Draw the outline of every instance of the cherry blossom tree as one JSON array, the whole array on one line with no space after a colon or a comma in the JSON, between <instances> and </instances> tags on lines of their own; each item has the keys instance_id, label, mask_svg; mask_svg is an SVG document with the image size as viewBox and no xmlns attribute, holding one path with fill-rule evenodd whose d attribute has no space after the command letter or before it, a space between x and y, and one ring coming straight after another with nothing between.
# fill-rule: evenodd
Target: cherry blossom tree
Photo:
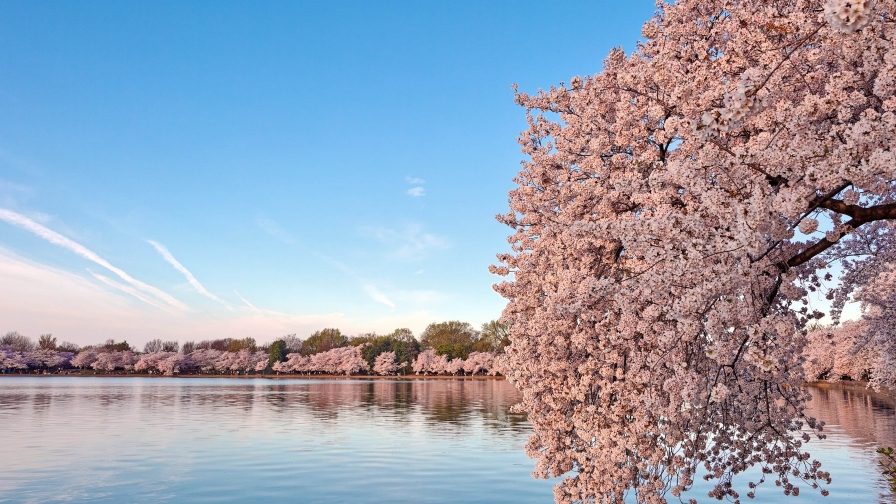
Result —
<instances>
[{"instance_id":1,"label":"cherry blossom tree","mask_svg":"<svg viewBox=\"0 0 896 504\"><path fill-rule=\"evenodd\" d=\"M835 382L844 378L867 381L875 377L886 375L887 369L891 367L891 354L877 343L876 338L867 339L863 336L868 333L869 325L866 320L860 321L848 321L835 328L822 328L810 332L807 337L808 343L805 351L806 359L804 363L807 379L812 380L824 379Z\"/></svg>"},{"instance_id":2,"label":"cherry blossom tree","mask_svg":"<svg viewBox=\"0 0 896 504\"><path fill-rule=\"evenodd\" d=\"M412 364L413 371L417 374L433 374L438 375L446 372L449 366L450 361L447 355L438 355L436 350L429 349L420 353Z\"/></svg>"},{"instance_id":3,"label":"cherry blossom tree","mask_svg":"<svg viewBox=\"0 0 896 504\"><path fill-rule=\"evenodd\" d=\"M370 370L369 365L362 355L360 346L352 346L329 350L334 353L338 363L336 366L336 372L340 374L350 375Z\"/></svg>"},{"instance_id":4,"label":"cherry blossom tree","mask_svg":"<svg viewBox=\"0 0 896 504\"><path fill-rule=\"evenodd\" d=\"M396 353L388 350L387 352L383 352L376 357L373 369L376 374L381 375L391 375L396 373L400 368L404 366L404 363L400 364L396 362Z\"/></svg>"},{"instance_id":5,"label":"cherry blossom tree","mask_svg":"<svg viewBox=\"0 0 896 504\"><path fill-rule=\"evenodd\" d=\"M464 362L464 371L472 376L480 373L489 373L495 366L495 358L494 354L486 352L472 352Z\"/></svg>"},{"instance_id":6,"label":"cherry blossom tree","mask_svg":"<svg viewBox=\"0 0 896 504\"><path fill-rule=\"evenodd\" d=\"M71 365L78 368L83 369L91 366L97 359L97 353L93 350L89 349L79 352L71 361Z\"/></svg>"},{"instance_id":7,"label":"cherry blossom tree","mask_svg":"<svg viewBox=\"0 0 896 504\"><path fill-rule=\"evenodd\" d=\"M315 354L311 356L306 369L311 372L326 374L342 374L349 375L369 370L369 365L361 354L362 347L358 346L352 346L348 347L339 347Z\"/></svg>"},{"instance_id":8,"label":"cherry blossom tree","mask_svg":"<svg viewBox=\"0 0 896 504\"><path fill-rule=\"evenodd\" d=\"M209 349L198 349L190 353L190 357L194 364L194 366L202 372L209 373L215 370L215 361L220 357L223 352L219 350Z\"/></svg>"},{"instance_id":9,"label":"cherry blossom tree","mask_svg":"<svg viewBox=\"0 0 896 504\"><path fill-rule=\"evenodd\" d=\"M712 481L710 497L740 499L733 477L756 465L763 470L758 480L742 483L749 490L770 476L789 495L830 482L830 476L805 452L805 444L823 425L805 414L803 355L807 324L823 316L809 293L825 291L836 301L859 295L868 307L896 305L889 256L882 250L894 235L896 152L891 146L896 128L896 2L853 0L679 0L658 5L657 15L642 27L643 40L631 55L612 50L599 73L529 95L518 91L516 101L527 110L529 128L519 137L526 159L510 194L510 212L498 218L512 228L512 253L502 254L491 272L511 277L495 287L509 302L501 319L510 326L505 372L524 394L522 404L535 430L526 447L540 477L566 477L554 488L557 501L622 502L630 492L638 502L660 503L691 488L697 476ZM892 309L866 312L881 347L896 350ZM834 279L838 262L845 274Z\"/></svg>"},{"instance_id":10,"label":"cherry blossom tree","mask_svg":"<svg viewBox=\"0 0 896 504\"><path fill-rule=\"evenodd\" d=\"M223 373L232 373L232 366L237 356L237 353L224 351L220 355L214 362L214 368L216 372Z\"/></svg>"},{"instance_id":11,"label":"cherry blossom tree","mask_svg":"<svg viewBox=\"0 0 896 504\"><path fill-rule=\"evenodd\" d=\"M189 368L191 363L189 357L182 353L164 350L156 354L152 355L162 356L156 363L156 369L161 373L167 376L172 376L181 372L181 370Z\"/></svg>"},{"instance_id":12,"label":"cherry blossom tree","mask_svg":"<svg viewBox=\"0 0 896 504\"><path fill-rule=\"evenodd\" d=\"M116 368L123 367L119 362L119 352L103 352L98 354L95 361L89 366L98 371L113 372Z\"/></svg>"},{"instance_id":13,"label":"cherry blossom tree","mask_svg":"<svg viewBox=\"0 0 896 504\"><path fill-rule=\"evenodd\" d=\"M434 349L428 349L419 353L416 359L413 361L412 366L413 371L417 374L430 372L433 368L433 365L437 357Z\"/></svg>"},{"instance_id":14,"label":"cherry blossom tree","mask_svg":"<svg viewBox=\"0 0 896 504\"><path fill-rule=\"evenodd\" d=\"M465 369L465 359L459 358L454 358L449 361L444 367L444 373L451 375L455 375L459 373L463 373Z\"/></svg>"},{"instance_id":15,"label":"cherry blossom tree","mask_svg":"<svg viewBox=\"0 0 896 504\"><path fill-rule=\"evenodd\" d=\"M59 352L54 349L40 349L29 353L29 360L34 363L35 367L49 370L49 369L65 367L69 363L73 356L73 354L66 352Z\"/></svg>"},{"instance_id":16,"label":"cherry blossom tree","mask_svg":"<svg viewBox=\"0 0 896 504\"><path fill-rule=\"evenodd\" d=\"M294 372L305 373L310 371L310 366L311 358L308 356L304 356L297 352L288 354L286 361L275 363L272 368L277 372Z\"/></svg>"},{"instance_id":17,"label":"cherry blossom tree","mask_svg":"<svg viewBox=\"0 0 896 504\"><path fill-rule=\"evenodd\" d=\"M13 370L22 371L27 369L30 362L22 352L16 352L11 350L0 348L0 369L7 370Z\"/></svg>"},{"instance_id":18,"label":"cherry blossom tree","mask_svg":"<svg viewBox=\"0 0 896 504\"><path fill-rule=\"evenodd\" d=\"M174 352L158 351L153 353L148 353L142 354L134 365L134 370L138 372L150 372L170 375L175 372L175 368L179 371L179 354Z\"/></svg>"}]
</instances>

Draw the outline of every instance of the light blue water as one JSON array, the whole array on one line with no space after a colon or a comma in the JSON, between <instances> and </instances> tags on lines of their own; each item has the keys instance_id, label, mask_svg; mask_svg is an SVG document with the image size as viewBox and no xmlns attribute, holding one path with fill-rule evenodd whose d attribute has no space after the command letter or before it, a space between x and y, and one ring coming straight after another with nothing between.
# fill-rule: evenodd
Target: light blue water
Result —
<instances>
[{"instance_id":1,"label":"light blue water","mask_svg":"<svg viewBox=\"0 0 896 504\"><path fill-rule=\"evenodd\" d=\"M523 416L508 413L508 408L520 398L511 385L503 381L361 381L30 377L0 377L0 502L88 501L93 502L274 502L449 503L552 502L552 482L530 478L533 461L526 458L522 449L531 429ZM873 448L879 444L896 445L896 418L891 403L877 401L865 393L817 390L812 413L828 420L829 439L812 451L836 478L827 499L804 488L800 498L786 498L772 485L766 485L755 502L886 502ZM688 496L711 502L699 489Z\"/></svg>"}]
</instances>

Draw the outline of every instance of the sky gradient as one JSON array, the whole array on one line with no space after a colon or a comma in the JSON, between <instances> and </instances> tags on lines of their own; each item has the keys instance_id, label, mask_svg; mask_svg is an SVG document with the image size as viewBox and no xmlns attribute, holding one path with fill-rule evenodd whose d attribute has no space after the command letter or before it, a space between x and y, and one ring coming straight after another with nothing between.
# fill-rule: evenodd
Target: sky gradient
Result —
<instances>
[{"instance_id":1,"label":"sky gradient","mask_svg":"<svg viewBox=\"0 0 896 504\"><path fill-rule=\"evenodd\" d=\"M348 334L408 327L418 334L430 321L461 320L477 325L498 317L505 303L490 287L497 279L486 269L507 246L508 229L493 218L507 210L507 195L522 158L516 138L525 125L525 111L513 103L512 83L529 92L596 71L612 46L631 51L654 7L652 2L316 2L142 2L28 2L6 2L0 12L0 299L0 332L15 331L34 337L44 332L83 345L112 338L140 345L152 338L188 340L250 336L264 342L292 332L303 338L323 327L337 327Z\"/></svg>"}]
</instances>

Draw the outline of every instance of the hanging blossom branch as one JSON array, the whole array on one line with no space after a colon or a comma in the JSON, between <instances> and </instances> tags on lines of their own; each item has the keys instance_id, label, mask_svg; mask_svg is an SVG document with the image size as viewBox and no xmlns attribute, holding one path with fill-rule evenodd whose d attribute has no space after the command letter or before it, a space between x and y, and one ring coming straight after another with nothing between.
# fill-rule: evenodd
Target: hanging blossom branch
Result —
<instances>
[{"instance_id":1,"label":"hanging blossom branch","mask_svg":"<svg viewBox=\"0 0 896 504\"><path fill-rule=\"evenodd\" d=\"M498 218L511 227L512 254L502 254L491 272L509 277L494 288L509 301L503 316L511 325L511 344L507 351L507 376L520 388L534 433L527 446L540 477L564 477L554 490L558 502L621 502L633 495L638 502L659 503L688 491L699 476L713 482L710 498L738 500L769 477L788 495L809 488L824 493L831 476L806 451L806 442L822 434L822 423L805 414L806 325L824 314L807 308L810 290L830 281L838 301L852 295L869 308L853 343L886 355L896 355L896 273L896 254L860 255L896 236L896 155L890 146L896 133L896 65L894 1L787 0L775 1L682 0L663 5L642 31L644 41L632 55L613 50L599 73L532 95L518 91L514 100L526 109L530 127L518 139L527 158L510 195L510 212ZM896 380L896 361L882 360L871 381ZM763 476L739 489L734 478L755 465L763 469ZM836 259L845 267L839 280L824 271Z\"/></svg>"}]
</instances>

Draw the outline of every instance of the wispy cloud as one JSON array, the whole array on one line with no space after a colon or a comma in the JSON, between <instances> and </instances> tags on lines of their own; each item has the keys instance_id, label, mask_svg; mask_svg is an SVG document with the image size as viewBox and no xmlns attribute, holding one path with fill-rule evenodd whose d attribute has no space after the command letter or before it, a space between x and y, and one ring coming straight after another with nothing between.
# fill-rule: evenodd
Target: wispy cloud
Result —
<instances>
[{"instance_id":1,"label":"wispy cloud","mask_svg":"<svg viewBox=\"0 0 896 504\"><path fill-rule=\"evenodd\" d=\"M423 232L422 225L412 223L399 230L383 227L370 227L362 228L362 234L373 237L392 249L392 255L402 260L417 260L429 249L444 249L449 247L448 240L434 234Z\"/></svg>"},{"instance_id":2,"label":"wispy cloud","mask_svg":"<svg viewBox=\"0 0 896 504\"><path fill-rule=\"evenodd\" d=\"M182 273L193 288L197 290L200 294L220 303L229 309L233 309L230 305L215 295L211 293L195 278L193 274L182 265L170 252L165 246L152 240L147 240L162 256L163 258L177 270Z\"/></svg>"},{"instance_id":3,"label":"wispy cloud","mask_svg":"<svg viewBox=\"0 0 896 504\"><path fill-rule=\"evenodd\" d=\"M414 187L406 191L407 194L413 197L420 197L425 196L425 190L423 187L417 186L419 187Z\"/></svg>"},{"instance_id":4,"label":"wispy cloud","mask_svg":"<svg viewBox=\"0 0 896 504\"><path fill-rule=\"evenodd\" d=\"M125 337L129 343L141 347L149 340L156 338L199 341L205 339L255 337L258 342L270 342L285 334L295 333L306 336L323 327L339 327L347 334L373 330L381 332L398 327L410 327L420 331L433 317L415 316L412 321L395 321L405 314L382 313L391 317L386 321L363 319L340 313L273 314L269 311L264 318L249 310L215 314L203 313L196 310L186 313L173 309L141 291L137 292L165 307L164 311L139 301L133 302L131 296L90 275L76 274L30 260L0 246L0 318L5 328L13 328L24 334L34 335L52 331L62 339L82 345L91 344L110 338L119 340ZM115 276L94 268L95 272L111 277L112 281L131 288Z\"/></svg>"},{"instance_id":5,"label":"wispy cloud","mask_svg":"<svg viewBox=\"0 0 896 504\"><path fill-rule=\"evenodd\" d=\"M251 309L259 314L259 315L264 316L264 312L256 307L242 296L243 295L240 295L238 291L234 290L233 292Z\"/></svg>"},{"instance_id":6,"label":"wispy cloud","mask_svg":"<svg viewBox=\"0 0 896 504\"><path fill-rule=\"evenodd\" d=\"M409 184L416 185L420 185L425 183L425 180L420 178L412 177L406 177L405 179Z\"/></svg>"},{"instance_id":7,"label":"wispy cloud","mask_svg":"<svg viewBox=\"0 0 896 504\"><path fill-rule=\"evenodd\" d=\"M366 280L358 275L349 267L343 263L319 252L312 252L317 256L356 281L362 284L362 289L375 301L386 305L395 309L395 304L384 294Z\"/></svg>"},{"instance_id":8,"label":"wispy cloud","mask_svg":"<svg viewBox=\"0 0 896 504\"><path fill-rule=\"evenodd\" d=\"M157 288L135 279L119 268L115 267L92 251L68 238L20 214L0 208L0 219L12 225L22 228L55 245L62 247L113 272L123 280L137 289L154 296L171 306L188 312L189 307L172 296Z\"/></svg>"},{"instance_id":9,"label":"wispy cloud","mask_svg":"<svg viewBox=\"0 0 896 504\"><path fill-rule=\"evenodd\" d=\"M96 278L106 284L114 288L129 294L146 303L157 308L171 312L170 308L159 303L145 296L133 287L115 281L105 276L92 272L90 273Z\"/></svg>"},{"instance_id":10,"label":"wispy cloud","mask_svg":"<svg viewBox=\"0 0 896 504\"><path fill-rule=\"evenodd\" d=\"M375 301L381 303L395 309L395 304L384 294L378 290L375 286L368 284L363 286L364 291Z\"/></svg>"},{"instance_id":11,"label":"wispy cloud","mask_svg":"<svg viewBox=\"0 0 896 504\"><path fill-rule=\"evenodd\" d=\"M273 237L288 244L292 244L296 242L295 238L291 236L288 232L283 229L274 221L270 219L259 217L257 217L255 222L257 226Z\"/></svg>"}]
</instances>

